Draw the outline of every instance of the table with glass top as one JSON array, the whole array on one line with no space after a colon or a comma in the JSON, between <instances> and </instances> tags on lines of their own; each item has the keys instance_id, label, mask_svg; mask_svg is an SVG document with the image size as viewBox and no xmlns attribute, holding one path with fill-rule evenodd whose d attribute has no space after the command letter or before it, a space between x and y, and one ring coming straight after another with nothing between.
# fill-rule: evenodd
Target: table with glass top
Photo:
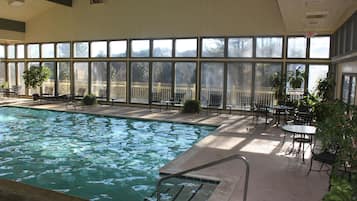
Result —
<instances>
[{"instance_id":1,"label":"table with glass top","mask_svg":"<svg viewBox=\"0 0 357 201\"><path fill-rule=\"evenodd\" d=\"M293 146L291 151L293 151L294 147L294 142L298 142L300 143L299 147L299 151L302 143L303 149L303 154L302 158L304 163L304 144L307 143L312 144L312 139L314 136L316 132L316 128L315 126L301 125L285 125L281 127L283 131L294 134L293 135Z\"/></svg>"}]
</instances>

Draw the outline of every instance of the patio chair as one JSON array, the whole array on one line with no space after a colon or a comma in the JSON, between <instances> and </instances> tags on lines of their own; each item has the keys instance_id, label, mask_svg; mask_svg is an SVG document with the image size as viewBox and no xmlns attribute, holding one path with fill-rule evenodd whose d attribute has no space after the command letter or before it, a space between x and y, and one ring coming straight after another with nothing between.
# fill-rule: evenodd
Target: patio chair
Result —
<instances>
[{"instance_id":1,"label":"patio chair","mask_svg":"<svg viewBox=\"0 0 357 201\"><path fill-rule=\"evenodd\" d=\"M172 105L176 105L183 104L183 100L184 100L185 93L175 93L173 98L170 100Z\"/></svg>"},{"instance_id":2,"label":"patio chair","mask_svg":"<svg viewBox=\"0 0 357 201\"><path fill-rule=\"evenodd\" d=\"M267 106L262 104L255 104L253 110L254 116L257 124L258 121L260 116L266 117L265 118L265 123L267 126L268 122L268 117L269 111Z\"/></svg>"},{"instance_id":3,"label":"patio chair","mask_svg":"<svg viewBox=\"0 0 357 201\"><path fill-rule=\"evenodd\" d=\"M322 171L323 166L328 165L333 166L337 161L338 145L330 145L329 147L318 153L314 151L316 146L312 149L312 155L310 164L309 169L307 175L309 175L311 171ZM320 168L317 170L312 169L312 167L313 161L317 161L321 163ZM329 171L331 169L329 168L325 171Z\"/></svg>"},{"instance_id":4,"label":"patio chair","mask_svg":"<svg viewBox=\"0 0 357 201\"><path fill-rule=\"evenodd\" d=\"M84 88L79 88L77 92L76 98L77 97L84 97L84 95L86 91L86 89Z\"/></svg>"},{"instance_id":5,"label":"patio chair","mask_svg":"<svg viewBox=\"0 0 357 201\"><path fill-rule=\"evenodd\" d=\"M207 102L207 112L211 109L216 109L218 112L220 107L221 106L222 96L221 94L210 94L209 98Z\"/></svg>"}]
</instances>

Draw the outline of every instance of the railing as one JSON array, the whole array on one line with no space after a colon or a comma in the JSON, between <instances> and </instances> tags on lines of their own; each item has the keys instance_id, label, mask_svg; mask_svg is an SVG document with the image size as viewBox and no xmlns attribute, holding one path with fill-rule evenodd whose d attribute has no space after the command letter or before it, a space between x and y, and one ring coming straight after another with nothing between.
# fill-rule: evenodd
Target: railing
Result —
<instances>
[{"instance_id":1,"label":"railing","mask_svg":"<svg viewBox=\"0 0 357 201\"><path fill-rule=\"evenodd\" d=\"M245 177L245 181L243 195L243 201L246 201L247 199L248 183L249 179L250 167L248 162L246 158L243 156L236 154L224 158L222 159L217 160L192 168L173 174L163 177L159 180L156 186L156 193L157 201L160 201L161 197L160 189L162 182L168 179L175 177L181 176L189 172L195 171L213 166L229 161L236 159L239 159L243 161L246 167Z\"/></svg>"}]
</instances>

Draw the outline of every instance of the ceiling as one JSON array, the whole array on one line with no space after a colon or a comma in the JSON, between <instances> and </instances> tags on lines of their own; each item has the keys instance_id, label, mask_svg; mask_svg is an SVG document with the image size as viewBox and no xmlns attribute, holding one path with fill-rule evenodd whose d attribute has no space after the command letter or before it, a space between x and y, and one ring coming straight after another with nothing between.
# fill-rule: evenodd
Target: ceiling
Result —
<instances>
[{"instance_id":1,"label":"ceiling","mask_svg":"<svg viewBox=\"0 0 357 201\"><path fill-rule=\"evenodd\" d=\"M277 0L281 13L287 32L292 33L317 32L323 32L330 33L336 30L351 14L357 10L357 0Z\"/></svg>"},{"instance_id":2,"label":"ceiling","mask_svg":"<svg viewBox=\"0 0 357 201\"><path fill-rule=\"evenodd\" d=\"M45 0L25 0L25 4L22 6L16 7L8 5L8 0L0 0L0 18L4 18L14 20L21 21L25 22L33 17L42 13L49 9L53 8L57 4L49 2Z\"/></svg>"},{"instance_id":3,"label":"ceiling","mask_svg":"<svg viewBox=\"0 0 357 201\"><path fill-rule=\"evenodd\" d=\"M323 32L330 33L336 30L353 12L357 10L357 0L276 0L280 10L282 18L285 24L287 33ZM25 22L39 14L57 6L62 6L45 0L25 0L25 5L18 7L8 6L8 0L0 0L0 18L3 18L21 21Z\"/></svg>"}]
</instances>

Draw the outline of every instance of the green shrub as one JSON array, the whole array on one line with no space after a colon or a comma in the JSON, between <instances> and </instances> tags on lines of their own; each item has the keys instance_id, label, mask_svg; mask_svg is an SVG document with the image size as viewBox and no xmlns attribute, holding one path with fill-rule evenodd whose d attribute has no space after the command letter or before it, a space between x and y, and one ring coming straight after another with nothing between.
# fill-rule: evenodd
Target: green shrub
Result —
<instances>
[{"instance_id":1,"label":"green shrub","mask_svg":"<svg viewBox=\"0 0 357 201\"><path fill-rule=\"evenodd\" d=\"M97 103L96 96L95 96L91 94L84 96L83 100L82 101L84 105L95 105Z\"/></svg>"},{"instance_id":2,"label":"green shrub","mask_svg":"<svg viewBox=\"0 0 357 201\"><path fill-rule=\"evenodd\" d=\"M351 201L356 199L353 199L353 190L351 185L347 180L340 178L332 178L331 183L331 188L329 192L324 196L323 201Z\"/></svg>"},{"instance_id":3,"label":"green shrub","mask_svg":"<svg viewBox=\"0 0 357 201\"><path fill-rule=\"evenodd\" d=\"M200 106L200 102L196 100L188 100L186 101L185 101L182 112L185 113L199 113L201 108Z\"/></svg>"}]
</instances>

